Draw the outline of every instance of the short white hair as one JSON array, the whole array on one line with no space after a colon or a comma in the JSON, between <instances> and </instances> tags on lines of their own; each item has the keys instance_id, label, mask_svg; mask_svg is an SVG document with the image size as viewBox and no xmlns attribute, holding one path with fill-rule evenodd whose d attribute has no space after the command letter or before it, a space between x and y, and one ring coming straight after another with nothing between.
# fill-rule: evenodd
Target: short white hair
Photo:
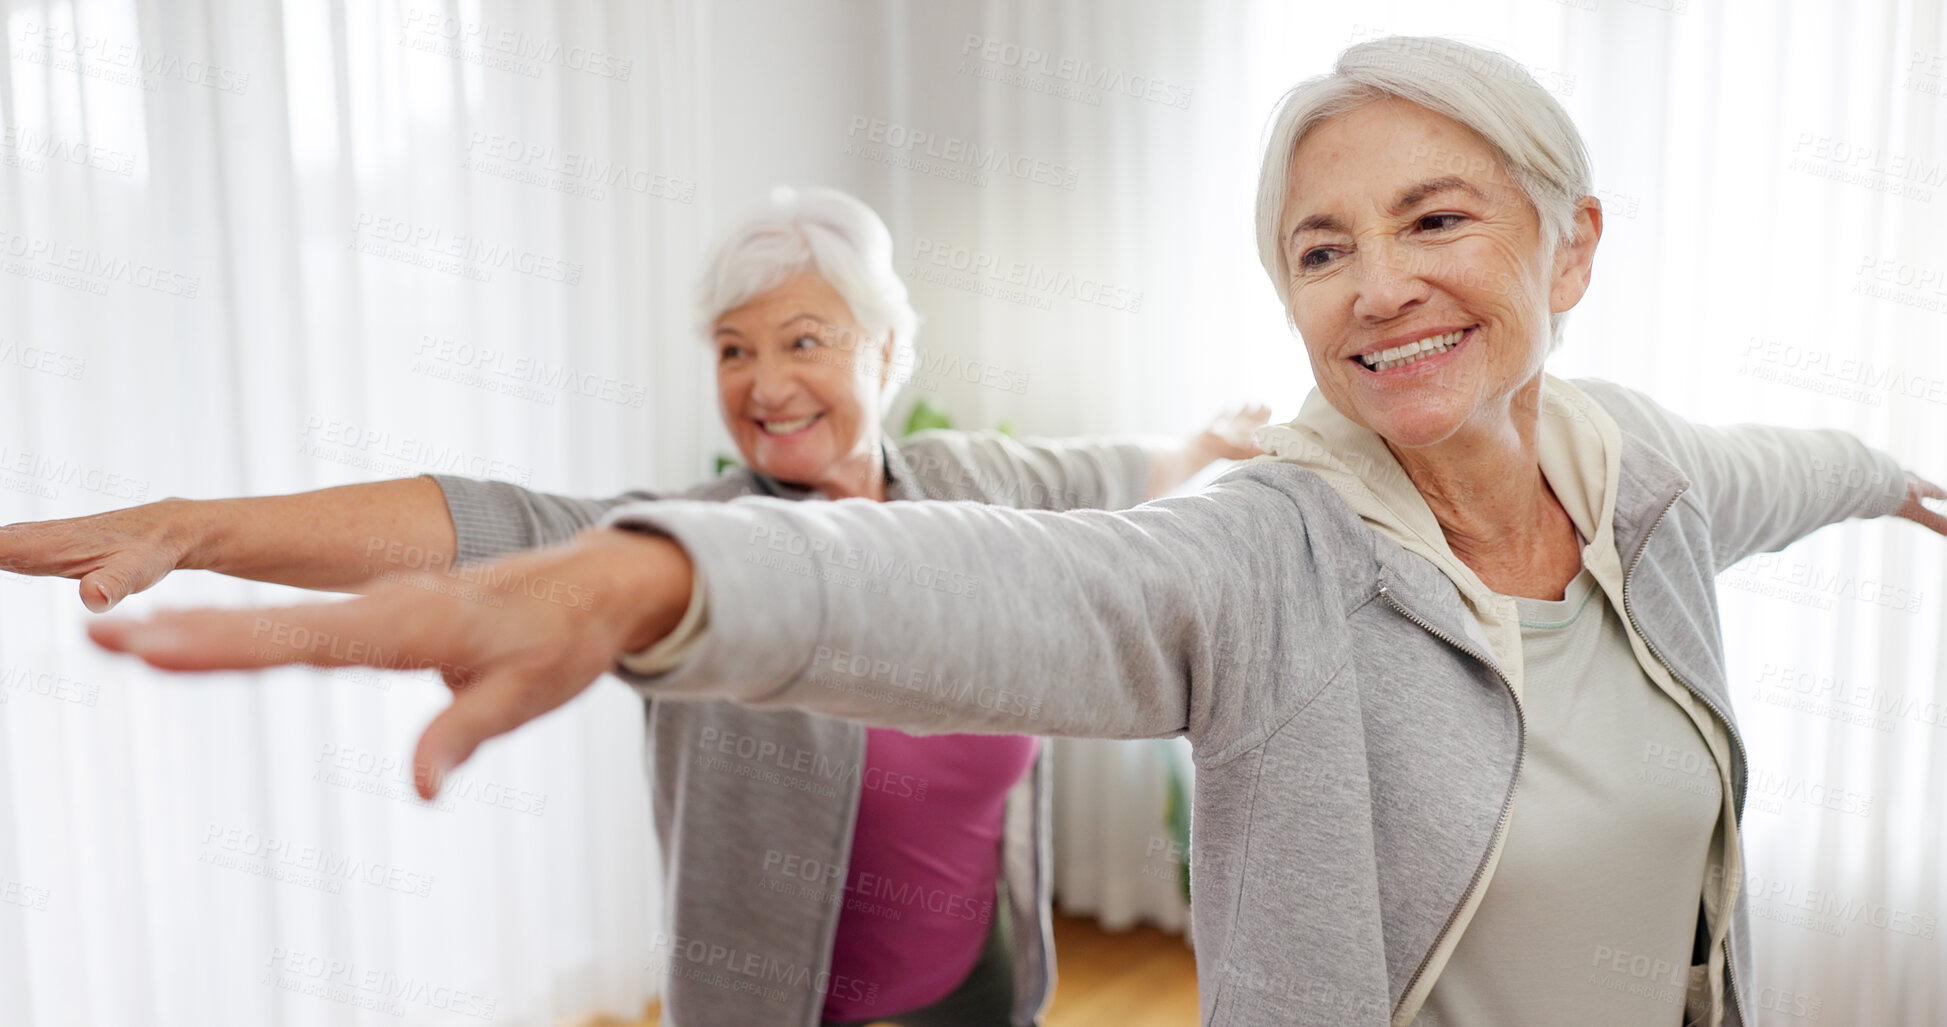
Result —
<instances>
[{"instance_id":1,"label":"short white hair","mask_svg":"<svg viewBox=\"0 0 1947 1027\"><path fill-rule=\"evenodd\" d=\"M1500 158L1501 168L1536 210L1547 254L1574 240L1577 201L1592 194L1592 168L1583 139L1565 110L1519 63L1503 54L1444 38L1392 36L1356 44L1341 52L1331 73L1306 80L1287 92L1274 110L1257 193L1256 224L1260 258L1289 317L1291 277L1282 224L1292 158L1305 135L1320 124L1385 98L1404 100L1454 120L1481 136ZM1551 315L1552 344L1559 346L1567 313Z\"/></svg>"},{"instance_id":2,"label":"short white hair","mask_svg":"<svg viewBox=\"0 0 1947 1027\"><path fill-rule=\"evenodd\" d=\"M886 225L870 206L843 191L828 188L780 186L729 230L715 248L698 285L697 301L703 335L709 338L717 318L804 273L816 273L842 297L869 340L878 341L891 333L890 366L882 398L886 409L912 362L912 344L919 323L905 283L894 269L892 240Z\"/></svg>"}]
</instances>

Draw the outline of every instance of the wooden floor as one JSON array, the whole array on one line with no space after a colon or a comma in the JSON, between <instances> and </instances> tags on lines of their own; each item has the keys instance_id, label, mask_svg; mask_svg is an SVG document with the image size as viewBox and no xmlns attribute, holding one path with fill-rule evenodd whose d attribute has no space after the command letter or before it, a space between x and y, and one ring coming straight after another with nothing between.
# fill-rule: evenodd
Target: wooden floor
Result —
<instances>
[{"instance_id":1,"label":"wooden floor","mask_svg":"<svg viewBox=\"0 0 1947 1027\"><path fill-rule=\"evenodd\" d=\"M1145 926L1114 935L1101 930L1093 920L1057 916L1054 925L1060 981L1047 1019L1047 1027L1193 1027L1198 1021L1198 998L1193 954L1181 938ZM659 1019L653 1004L643 1019L632 1024L607 1018L576 1020L572 1027L658 1027Z\"/></svg>"}]
</instances>

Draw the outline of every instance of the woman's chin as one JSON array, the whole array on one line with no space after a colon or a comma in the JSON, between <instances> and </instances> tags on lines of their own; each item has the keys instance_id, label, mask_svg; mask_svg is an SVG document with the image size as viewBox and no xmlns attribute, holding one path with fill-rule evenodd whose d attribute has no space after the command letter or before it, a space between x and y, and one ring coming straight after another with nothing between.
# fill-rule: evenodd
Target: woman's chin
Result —
<instances>
[{"instance_id":1,"label":"woman's chin","mask_svg":"<svg viewBox=\"0 0 1947 1027\"><path fill-rule=\"evenodd\" d=\"M815 481L828 461L817 459L803 450L807 447L787 443L782 445L760 442L751 456L751 462L753 469L772 478L782 481L798 483Z\"/></svg>"},{"instance_id":2,"label":"woman's chin","mask_svg":"<svg viewBox=\"0 0 1947 1027\"><path fill-rule=\"evenodd\" d=\"M1465 412L1448 411L1436 403L1409 409L1399 409L1377 412L1367 417L1367 422L1375 432L1396 448L1413 449L1437 445L1450 439L1461 429L1466 419Z\"/></svg>"}]
</instances>

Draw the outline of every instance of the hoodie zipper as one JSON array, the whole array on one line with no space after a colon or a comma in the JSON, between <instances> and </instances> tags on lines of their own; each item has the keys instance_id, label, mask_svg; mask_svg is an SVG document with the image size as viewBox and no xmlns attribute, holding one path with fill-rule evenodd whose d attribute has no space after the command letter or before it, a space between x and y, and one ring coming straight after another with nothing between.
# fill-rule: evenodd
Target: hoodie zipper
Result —
<instances>
[{"instance_id":1,"label":"hoodie zipper","mask_svg":"<svg viewBox=\"0 0 1947 1027\"><path fill-rule=\"evenodd\" d=\"M1395 610L1426 631L1486 666L1499 678L1515 706L1517 718L1517 749L1513 771L1493 835L1494 839L1500 839L1509 819L1520 773L1524 762L1526 733L1525 716L1520 699L1507 675L1493 662L1407 609L1392 594L1389 586L1382 585L1378 592ZM1448 933L1485 875L1488 863L1495 850L1495 845L1491 842L1488 851L1484 853L1459 903L1452 911L1402 992L1401 1003L1412 993ZM1400 1008L1397 1004L1392 1011L1396 1016Z\"/></svg>"},{"instance_id":2,"label":"hoodie zipper","mask_svg":"<svg viewBox=\"0 0 1947 1027\"><path fill-rule=\"evenodd\" d=\"M1707 707L1722 722L1740 760L1748 769L1749 765L1748 753L1730 719L1716 702L1683 679L1662 656L1635 618L1631 608L1629 586L1635 572L1647 552L1649 541L1686 490L1685 486L1677 489L1650 527L1625 573L1622 586L1623 611L1630 624L1651 654L1672 678ZM1753 1023L1744 1010L1736 987L1735 963L1730 950L1730 934L1727 926L1725 940L1726 973L1730 994L1730 1004L1738 1016L1740 1023L1748 1027ZM1732 895L1728 908L1722 911L1723 916L1734 918L1737 895ZM1741 819L1741 807L1734 803L1734 817Z\"/></svg>"}]
</instances>

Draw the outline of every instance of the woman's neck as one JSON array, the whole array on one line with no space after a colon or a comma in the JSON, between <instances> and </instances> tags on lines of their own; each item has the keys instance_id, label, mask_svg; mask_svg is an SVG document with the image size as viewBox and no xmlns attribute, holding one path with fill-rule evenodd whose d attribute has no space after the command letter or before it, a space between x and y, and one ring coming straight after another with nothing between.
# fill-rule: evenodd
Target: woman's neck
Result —
<instances>
[{"instance_id":1,"label":"woman's neck","mask_svg":"<svg viewBox=\"0 0 1947 1027\"><path fill-rule=\"evenodd\" d=\"M1498 425L1473 426L1434 446L1408 449L1387 445L1438 521L1451 551L1495 593L1558 600L1582 566L1578 530L1541 472L1538 453L1536 405L1516 402L1511 416Z\"/></svg>"},{"instance_id":2,"label":"woman's neck","mask_svg":"<svg viewBox=\"0 0 1947 1027\"><path fill-rule=\"evenodd\" d=\"M825 475L811 487L833 500L852 498L863 498L878 502L886 501L886 481L883 455L875 442L866 453L855 453L829 467Z\"/></svg>"}]
</instances>

